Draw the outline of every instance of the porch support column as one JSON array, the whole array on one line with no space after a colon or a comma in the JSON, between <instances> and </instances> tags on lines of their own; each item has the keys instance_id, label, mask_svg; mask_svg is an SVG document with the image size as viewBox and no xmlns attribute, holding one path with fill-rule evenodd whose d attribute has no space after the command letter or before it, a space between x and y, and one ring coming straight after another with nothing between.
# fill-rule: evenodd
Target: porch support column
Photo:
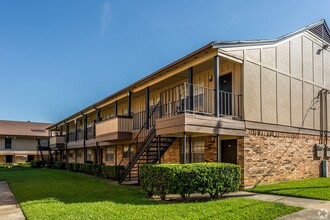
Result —
<instances>
[{"instance_id":1,"label":"porch support column","mask_svg":"<svg viewBox=\"0 0 330 220\"><path fill-rule=\"evenodd\" d=\"M98 142L96 142L95 153L95 159L94 163L97 164L99 164L99 149Z\"/></svg>"},{"instance_id":2,"label":"porch support column","mask_svg":"<svg viewBox=\"0 0 330 220\"><path fill-rule=\"evenodd\" d=\"M131 117L131 103L132 105L131 100L132 92L129 91L128 94L128 116Z\"/></svg>"},{"instance_id":3,"label":"porch support column","mask_svg":"<svg viewBox=\"0 0 330 220\"><path fill-rule=\"evenodd\" d=\"M96 115L97 113L96 122L100 122L101 120L101 109L99 108L97 109L96 110Z\"/></svg>"},{"instance_id":4,"label":"porch support column","mask_svg":"<svg viewBox=\"0 0 330 220\"><path fill-rule=\"evenodd\" d=\"M161 156L159 155L161 155L160 151L161 145L161 136L159 135L157 139L157 152L158 156L159 164L161 164Z\"/></svg>"},{"instance_id":5,"label":"porch support column","mask_svg":"<svg viewBox=\"0 0 330 220\"><path fill-rule=\"evenodd\" d=\"M214 98L215 98L214 103L214 112L216 117L219 117L220 115L220 110L219 112L220 107L219 98L219 84L220 66L220 58L219 56L215 56L214 59L214 89L215 93Z\"/></svg>"},{"instance_id":6,"label":"porch support column","mask_svg":"<svg viewBox=\"0 0 330 220\"><path fill-rule=\"evenodd\" d=\"M77 134L78 130L78 126L77 119L75 119L74 123L75 121L75 141L79 140L78 139L78 132Z\"/></svg>"},{"instance_id":7,"label":"porch support column","mask_svg":"<svg viewBox=\"0 0 330 220\"><path fill-rule=\"evenodd\" d=\"M66 163L68 163L68 145L67 147L69 140L69 123L65 123L66 125L66 137L65 148L66 156L65 154L66 158L65 156Z\"/></svg>"},{"instance_id":8,"label":"porch support column","mask_svg":"<svg viewBox=\"0 0 330 220\"><path fill-rule=\"evenodd\" d=\"M115 116L118 116L118 103L119 102L115 101L114 106L114 110L115 112L114 111Z\"/></svg>"},{"instance_id":9,"label":"porch support column","mask_svg":"<svg viewBox=\"0 0 330 220\"><path fill-rule=\"evenodd\" d=\"M192 146L192 137L189 137L189 162L192 163L193 161Z\"/></svg>"},{"instance_id":10,"label":"porch support column","mask_svg":"<svg viewBox=\"0 0 330 220\"><path fill-rule=\"evenodd\" d=\"M193 111L194 107L194 93L193 89L194 91L193 84L193 67L190 67L188 70L188 75L189 93L188 91L189 97L189 106L188 110L189 110Z\"/></svg>"},{"instance_id":11,"label":"porch support column","mask_svg":"<svg viewBox=\"0 0 330 220\"><path fill-rule=\"evenodd\" d=\"M221 162L221 143L220 136L221 135L217 134L216 139L217 156L217 162Z\"/></svg>"},{"instance_id":12,"label":"porch support column","mask_svg":"<svg viewBox=\"0 0 330 220\"><path fill-rule=\"evenodd\" d=\"M149 101L150 95L150 89L148 86L146 89L146 98L145 105L146 103L145 110L146 108L145 113L146 120L150 119L149 118L149 109L150 105ZM149 129L149 124L151 123L147 123L146 129Z\"/></svg>"},{"instance_id":13,"label":"porch support column","mask_svg":"<svg viewBox=\"0 0 330 220\"><path fill-rule=\"evenodd\" d=\"M87 151L86 148L87 132L87 115L84 115L84 134L83 145L84 159L84 163L86 163L86 155ZM76 152L77 154L77 151Z\"/></svg>"},{"instance_id":14,"label":"porch support column","mask_svg":"<svg viewBox=\"0 0 330 220\"><path fill-rule=\"evenodd\" d=\"M186 162L186 137L187 139L186 134L186 132L183 133L182 144L182 152L181 150L182 154L182 163L185 164L186 164L187 160Z\"/></svg>"}]
</instances>

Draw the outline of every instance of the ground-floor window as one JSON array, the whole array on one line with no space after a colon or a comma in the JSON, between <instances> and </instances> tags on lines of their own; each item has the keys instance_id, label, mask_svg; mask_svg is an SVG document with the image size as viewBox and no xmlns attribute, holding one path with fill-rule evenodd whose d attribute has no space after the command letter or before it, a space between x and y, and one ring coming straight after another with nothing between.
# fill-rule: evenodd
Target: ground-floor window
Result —
<instances>
[{"instance_id":1,"label":"ground-floor window","mask_svg":"<svg viewBox=\"0 0 330 220\"><path fill-rule=\"evenodd\" d=\"M203 137L191 137L193 138L188 138L186 147L186 151L187 161L188 161L192 163L197 162L204 162L205 160L204 153L205 155L205 138Z\"/></svg>"},{"instance_id":2,"label":"ground-floor window","mask_svg":"<svg viewBox=\"0 0 330 220\"><path fill-rule=\"evenodd\" d=\"M80 158L82 157L82 150L78 149L80 150L77 150L77 157Z\"/></svg>"},{"instance_id":3,"label":"ground-floor window","mask_svg":"<svg viewBox=\"0 0 330 220\"><path fill-rule=\"evenodd\" d=\"M88 161L92 161L92 154L91 149L87 149L86 160Z\"/></svg>"},{"instance_id":4,"label":"ground-floor window","mask_svg":"<svg viewBox=\"0 0 330 220\"><path fill-rule=\"evenodd\" d=\"M113 146L109 147L107 147L106 150L106 156L105 160L110 162L114 162L115 151L115 147Z\"/></svg>"},{"instance_id":5,"label":"ground-floor window","mask_svg":"<svg viewBox=\"0 0 330 220\"><path fill-rule=\"evenodd\" d=\"M124 158L132 158L132 157L134 154L134 148L132 145L129 149L129 145L124 145L123 148L123 152ZM130 150L130 151L128 154L127 152Z\"/></svg>"},{"instance_id":6,"label":"ground-floor window","mask_svg":"<svg viewBox=\"0 0 330 220\"><path fill-rule=\"evenodd\" d=\"M70 150L69 153L69 157L72 158L73 156L73 150Z\"/></svg>"}]
</instances>

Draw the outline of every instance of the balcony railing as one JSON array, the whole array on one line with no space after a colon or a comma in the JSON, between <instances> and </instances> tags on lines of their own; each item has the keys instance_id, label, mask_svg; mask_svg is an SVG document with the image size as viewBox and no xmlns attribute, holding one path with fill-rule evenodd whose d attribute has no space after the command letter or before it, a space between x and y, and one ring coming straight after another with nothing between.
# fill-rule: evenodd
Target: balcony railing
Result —
<instances>
[{"instance_id":1,"label":"balcony railing","mask_svg":"<svg viewBox=\"0 0 330 220\"><path fill-rule=\"evenodd\" d=\"M133 119L133 130L141 129L144 124L145 124L146 120L146 111L140 111L142 112L134 113L132 117ZM149 116L152 111L153 113L153 111L156 107L157 106L151 106L149 109ZM160 109L156 110L158 111ZM157 109L158 108L160 107L157 107Z\"/></svg>"},{"instance_id":2,"label":"balcony railing","mask_svg":"<svg viewBox=\"0 0 330 220\"><path fill-rule=\"evenodd\" d=\"M132 121L132 117L122 116L117 116L103 121L96 123L96 136L100 136L117 132L131 132L132 130L133 125Z\"/></svg>"},{"instance_id":3,"label":"balcony railing","mask_svg":"<svg viewBox=\"0 0 330 220\"><path fill-rule=\"evenodd\" d=\"M69 132L69 142L71 142L75 141L75 132Z\"/></svg>"},{"instance_id":4,"label":"balcony railing","mask_svg":"<svg viewBox=\"0 0 330 220\"><path fill-rule=\"evenodd\" d=\"M87 139L94 139L95 137L95 125L90 126L92 127L87 127Z\"/></svg>"},{"instance_id":5,"label":"balcony railing","mask_svg":"<svg viewBox=\"0 0 330 220\"><path fill-rule=\"evenodd\" d=\"M50 137L50 146L53 147L51 146L64 145L65 143L65 136L52 136L54 137Z\"/></svg>"},{"instance_id":6,"label":"balcony railing","mask_svg":"<svg viewBox=\"0 0 330 220\"><path fill-rule=\"evenodd\" d=\"M185 83L178 86L169 89L164 91L160 95L161 107L160 111L161 117L166 117L178 114L185 113L189 113L203 115L215 116L215 90L193 84ZM220 116L234 116L241 117L241 95L223 91L219 91L219 108Z\"/></svg>"},{"instance_id":7,"label":"balcony railing","mask_svg":"<svg viewBox=\"0 0 330 220\"><path fill-rule=\"evenodd\" d=\"M79 129L77 132L77 140L83 140L84 138L84 129Z\"/></svg>"}]
</instances>

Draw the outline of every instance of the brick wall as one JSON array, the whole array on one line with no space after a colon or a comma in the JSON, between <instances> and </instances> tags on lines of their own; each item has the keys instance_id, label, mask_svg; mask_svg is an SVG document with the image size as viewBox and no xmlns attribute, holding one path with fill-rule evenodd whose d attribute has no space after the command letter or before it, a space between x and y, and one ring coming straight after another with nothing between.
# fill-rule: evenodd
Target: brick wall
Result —
<instances>
[{"instance_id":1,"label":"brick wall","mask_svg":"<svg viewBox=\"0 0 330 220\"><path fill-rule=\"evenodd\" d=\"M238 139L238 164L242 166L242 184L245 187L250 187L259 184L265 184L283 181L305 179L303 178L319 177L320 173L320 163L323 158L315 158L314 145L319 143L319 136L303 135L298 135L294 134L273 132L248 130L247 135L244 139Z\"/></svg>"},{"instance_id":2,"label":"brick wall","mask_svg":"<svg viewBox=\"0 0 330 220\"><path fill-rule=\"evenodd\" d=\"M161 163L165 163L169 164L174 163L180 163L180 154L181 142L181 138L178 138L169 148L162 157L161 162Z\"/></svg>"},{"instance_id":3,"label":"brick wall","mask_svg":"<svg viewBox=\"0 0 330 220\"><path fill-rule=\"evenodd\" d=\"M0 163L5 163L6 161L6 156L4 155L0 155Z\"/></svg>"}]
</instances>

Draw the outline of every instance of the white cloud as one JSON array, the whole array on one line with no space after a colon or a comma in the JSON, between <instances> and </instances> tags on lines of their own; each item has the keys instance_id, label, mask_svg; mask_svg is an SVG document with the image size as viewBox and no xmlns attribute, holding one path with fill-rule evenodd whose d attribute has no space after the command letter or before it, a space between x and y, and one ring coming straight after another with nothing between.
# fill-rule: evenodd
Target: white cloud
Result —
<instances>
[{"instance_id":1,"label":"white cloud","mask_svg":"<svg viewBox=\"0 0 330 220\"><path fill-rule=\"evenodd\" d=\"M105 34L107 28L109 16L110 14L110 4L108 0L105 0L102 6L102 11L100 23L100 37L103 38Z\"/></svg>"}]
</instances>

